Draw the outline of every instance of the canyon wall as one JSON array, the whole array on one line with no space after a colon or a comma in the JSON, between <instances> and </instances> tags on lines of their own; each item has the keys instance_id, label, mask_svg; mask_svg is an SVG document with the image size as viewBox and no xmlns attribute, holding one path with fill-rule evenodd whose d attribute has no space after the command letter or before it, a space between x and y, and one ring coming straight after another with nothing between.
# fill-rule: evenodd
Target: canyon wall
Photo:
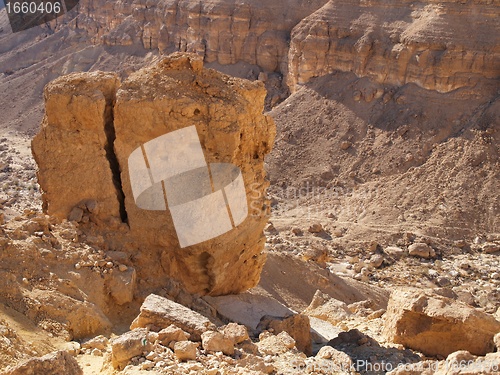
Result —
<instances>
[{"instance_id":1,"label":"canyon wall","mask_svg":"<svg viewBox=\"0 0 500 375\"><path fill-rule=\"evenodd\" d=\"M313 77L323 76L337 70L354 73L359 77L368 77L379 83L399 85L415 83L424 88L444 92L448 92L464 86L473 86L482 78L497 78L500 73L500 48L499 44L500 26L498 19L499 6L491 1L382 1L330 0L325 6L299 23L292 32L289 55L288 83L291 88L306 83Z\"/></svg>"},{"instance_id":2,"label":"canyon wall","mask_svg":"<svg viewBox=\"0 0 500 375\"><path fill-rule=\"evenodd\" d=\"M176 51L194 52L203 56L205 62L226 65L242 62L258 66L262 71L282 73L292 91L312 78L336 71L354 72L359 77L368 76L378 82L398 85L415 83L424 88L446 92L477 83L481 78L498 78L500 53L499 40L498 3L490 0L450 0L446 1L424 0L418 1L346 0L276 1L272 2L217 0L198 2L183 0L165 0L153 3L144 0L134 1L105 2L97 0L81 0L79 16L72 25L89 32L94 43L115 46L140 46L165 53Z\"/></svg>"},{"instance_id":3,"label":"canyon wall","mask_svg":"<svg viewBox=\"0 0 500 375\"><path fill-rule=\"evenodd\" d=\"M234 64L241 61L258 66L269 72L286 70L286 62L288 51L288 40L292 28L304 18L325 4L326 0L277 1L253 0L236 1L232 0L191 1L187 0L166 0L155 2L145 0L109 2L90 0L81 0L80 5L80 14L78 18L78 27L86 29L94 38L94 42L109 45L128 45L141 44L148 49L157 49L161 52L185 51L198 53L204 56L205 63L216 62L223 65Z\"/></svg>"}]
</instances>

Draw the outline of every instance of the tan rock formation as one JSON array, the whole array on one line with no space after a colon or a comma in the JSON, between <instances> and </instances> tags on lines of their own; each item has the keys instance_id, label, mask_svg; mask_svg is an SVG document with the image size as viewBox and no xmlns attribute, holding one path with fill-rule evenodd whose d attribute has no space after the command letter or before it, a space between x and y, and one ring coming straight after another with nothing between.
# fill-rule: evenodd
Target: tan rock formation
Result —
<instances>
[{"instance_id":1,"label":"tan rock formation","mask_svg":"<svg viewBox=\"0 0 500 375\"><path fill-rule=\"evenodd\" d=\"M385 318L384 335L391 341L422 352L427 355L441 355L445 357L458 350L466 350L475 355L483 355L494 350L493 336L500 330L500 322L490 315L451 299L437 295L433 295L419 290L412 291L396 291L392 293Z\"/></svg>"},{"instance_id":2,"label":"tan rock formation","mask_svg":"<svg viewBox=\"0 0 500 375\"><path fill-rule=\"evenodd\" d=\"M111 341L112 349L112 363L114 368L123 369L128 362L132 357L140 355L144 352L152 349L151 335L149 334L147 329L138 328L128 332L116 338Z\"/></svg>"},{"instance_id":3,"label":"tan rock formation","mask_svg":"<svg viewBox=\"0 0 500 375\"><path fill-rule=\"evenodd\" d=\"M264 157L270 150L275 137L275 126L270 118L262 114L265 91L262 84L232 78L204 68L202 60L194 55L175 54L153 67L144 69L130 76L117 92L119 82L115 75L106 73L74 74L57 80L47 86L46 93L47 112L41 132L33 140L33 153L39 166L39 177L46 213L87 224L101 231L108 238L115 237L107 243L116 250L134 251L138 279L147 277L151 286L162 285L168 276L179 280L189 292L216 295L240 292L256 285L265 259L262 253L265 240L263 232L268 213L265 191L268 185L263 167ZM231 222L228 230L185 244L173 220L172 205L168 207L163 193L158 194L163 208L146 209L137 202L130 179L129 158L146 143L168 133L187 128L198 136L202 158L207 165L233 165L232 173L241 172L238 182L240 198L236 199L239 210L239 218L234 217L235 211L231 205ZM131 269L129 278L123 273L122 283L128 287L125 294L119 291L121 285L110 285L117 303L127 303L132 299L136 275ZM184 229L196 237L200 231L190 228L191 222L187 222ZM207 217L216 215L205 210L200 217ZM177 199L181 201L186 190L181 190ZM217 194L225 187L212 187ZM183 210L180 215L192 215L191 211Z\"/></svg>"},{"instance_id":4,"label":"tan rock formation","mask_svg":"<svg viewBox=\"0 0 500 375\"><path fill-rule=\"evenodd\" d=\"M78 375L83 375L83 371L78 364L75 358L65 351L60 351L58 352L51 353L41 357L35 357L23 363L8 371L2 373L2 375L20 375L43 374L55 374Z\"/></svg>"},{"instance_id":5,"label":"tan rock formation","mask_svg":"<svg viewBox=\"0 0 500 375\"><path fill-rule=\"evenodd\" d=\"M111 3L103 1L81 0L77 26L86 29L97 43L103 42L109 45L140 45L148 49L158 49L162 52L184 51L200 53L207 63L234 64L241 61L258 66L267 71L284 71L286 67L286 59L288 51L288 37L292 29L299 21L325 4L327 0L297 1L277 1L270 3L264 0L244 0L236 3L228 0L214 0L199 2L184 0L164 0L151 4L145 1Z\"/></svg>"},{"instance_id":6,"label":"tan rock formation","mask_svg":"<svg viewBox=\"0 0 500 375\"><path fill-rule=\"evenodd\" d=\"M499 75L498 60L500 52L498 44L492 36L500 34L500 26L498 22L498 7L489 0L469 1L448 0L442 1L423 0L418 2L404 1L380 1L330 0L326 5L299 23L292 32L288 62L288 84L292 90L314 77L322 76L337 70L354 72L358 77L369 77L379 83L402 85L411 82L428 89L448 92L464 86L471 86L481 78L495 78Z\"/></svg>"},{"instance_id":7,"label":"tan rock formation","mask_svg":"<svg viewBox=\"0 0 500 375\"><path fill-rule=\"evenodd\" d=\"M262 114L265 91L261 84L231 78L211 70L204 70L201 58L190 55L175 54L152 68L144 69L132 75L122 85L118 92L115 110L115 123L116 135L115 150L120 166L126 208L132 235L139 239L147 262L151 262L151 257L157 257L166 273L181 281L188 291L217 295L237 292L256 286L264 261L262 251L265 240L263 233L267 215L264 193L268 185L263 168L264 156L270 151L275 135L275 126L270 118ZM145 143L160 136L195 125L207 163L230 163L240 168L248 197L248 216L236 229L204 242L182 249L175 230L171 212L146 210L139 208L134 199L130 179L128 160L132 152ZM138 266L144 270L148 265Z\"/></svg>"},{"instance_id":8,"label":"tan rock formation","mask_svg":"<svg viewBox=\"0 0 500 375\"><path fill-rule=\"evenodd\" d=\"M311 327L309 317L306 315L300 314L296 314L289 317L282 318L276 317L264 316L261 321L258 328L263 328L268 330L272 330L273 333L277 334L284 332L288 333L295 341L296 348L309 356L312 354Z\"/></svg>"},{"instance_id":9,"label":"tan rock formation","mask_svg":"<svg viewBox=\"0 0 500 375\"><path fill-rule=\"evenodd\" d=\"M190 338L195 341L199 341L202 334L209 330L215 330L215 325L209 321L206 317L179 304L162 297L153 294L148 296L141 307L139 316L132 322L130 329L143 328L152 328L163 329L167 328L172 324L190 334Z\"/></svg>"},{"instance_id":10,"label":"tan rock formation","mask_svg":"<svg viewBox=\"0 0 500 375\"><path fill-rule=\"evenodd\" d=\"M46 112L39 134L32 140L32 151L38 166L38 181L43 192L42 198L45 212L61 219L67 219L74 207L80 205L85 208L86 201L92 199L100 203L95 207L91 207L94 219L120 217L119 192L115 187L112 169L116 167L112 154L113 131L112 126L112 108L119 81L116 75L111 73L94 72L92 73L75 73L57 79L47 85L44 92Z\"/></svg>"}]
</instances>

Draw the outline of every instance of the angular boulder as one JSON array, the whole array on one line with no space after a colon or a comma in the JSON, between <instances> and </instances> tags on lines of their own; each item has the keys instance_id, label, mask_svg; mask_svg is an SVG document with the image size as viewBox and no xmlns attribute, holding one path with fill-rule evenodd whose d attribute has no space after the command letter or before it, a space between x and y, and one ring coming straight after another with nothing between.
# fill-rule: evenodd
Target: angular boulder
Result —
<instances>
[{"instance_id":1,"label":"angular boulder","mask_svg":"<svg viewBox=\"0 0 500 375\"><path fill-rule=\"evenodd\" d=\"M167 346L165 347L170 347L172 343L174 344L178 342L185 341L189 339L190 335L174 325L171 325L165 328L158 332L159 336L158 338L162 345Z\"/></svg>"},{"instance_id":2,"label":"angular boulder","mask_svg":"<svg viewBox=\"0 0 500 375\"><path fill-rule=\"evenodd\" d=\"M175 355L178 360L182 362L182 361L195 360L196 358L198 344L188 341L180 341L175 343L174 350Z\"/></svg>"},{"instance_id":3,"label":"angular boulder","mask_svg":"<svg viewBox=\"0 0 500 375\"><path fill-rule=\"evenodd\" d=\"M231 338L224 335L223 333L214 331L208 331L201 334L202 344L203 348L207 351L215 353L216 352L221 352L227 355L234 355L234 340Z\"/></svg>"},{"instance_id":4,"label":"angular boulder","mask_svg":"<svg viewBox=\"0 0 500 375\"><path fill-rule=\"evenodd\" d=\"M123 369L127 364L131 358L141 355L145 352L151 350L153 346L148 337L149 334L147 329L139 328L128 332L112 340L111 344L112 352L112 356L111 356L113 367L117 369Z\"/></svg>"},{"instance_id":5,"label":"angular boulder","mask_svg":"<svg viewBox=\"0 0 500 375\"><path fill-rule=\"evenodd\" d=\"M309 317L306 315L298 314L286 317L280 317L264 316L259 324L258 328L262 329L271 330L276 334L283 332L288 333L295 341L295 345L297 349L310 356L312 353L312 346L311 329Z\"/></svg>"},{"instance_id":6,"label":"angular boulder","mask_svg":"<svg viewBox=\"0 0 500 375\"><path fill-rule=\"evenodd\" d=\"M263 113L266 92L263 83L234 78L204 67L202 58L194 54L174 53L154 66L134 72L121 85L116 75L102 72L78 73L59 78L48 85L45 91L46 115L41 130L32 143L46 213L82 223L82 229L90 220L112 246L134 255L134 265L138 279L146 279L150 287L160 287L172 278L180 281L187 292L214 296L241 292L257 285L265 260L263 231L269 215L269 205L264 193L269 184L265 177L264 156L270 152L276 132L274 121ZM115 293L119 303L126 303L130 296Z\"/></svg>"},{"instance_id":7,"label":"angular boulder","mask_svg":"<svg viewBox=\"0 0 500 375\"><path fill-rule=\"evenodd\" d=\"M414 290L401 290L392 292L385 317L384 335L390 341L421 352L429 356L441 355L445 357L456 351L465 350L475 355L484 355L494 350L493 336L500 331L500 323L491 315L480 311L455 300L434 294L428 291Z\"/></svg>"},{"instance_id":8,"label":"angular boulder","mask_svg":"<svg viewBox=\"0 0 500 375\"><path fill-rule=\"evenodd\" d=\"M279 355L287 352L295 347L295 341L287 332L283 331L277 335L269 334L270 333L261 334L259 338L261 340L257 343L258 351L263 355Z\"/></svg>"},{"instance_id":9,"label":"angular boulder","mask_svg":"<svg viewBox=\"0 0 500 375\"><path fill-rule=\"evenodd\" d=\"M190 334L190 338L195 341L200 341L202 333L207 331L216 329L215 325L202 315L164 297L152 294L146 298L140 309L140 314L132 323L130 329L149 327L150 328L163 329L168 327L172 324Z\"/></svg>"}]
</instances>

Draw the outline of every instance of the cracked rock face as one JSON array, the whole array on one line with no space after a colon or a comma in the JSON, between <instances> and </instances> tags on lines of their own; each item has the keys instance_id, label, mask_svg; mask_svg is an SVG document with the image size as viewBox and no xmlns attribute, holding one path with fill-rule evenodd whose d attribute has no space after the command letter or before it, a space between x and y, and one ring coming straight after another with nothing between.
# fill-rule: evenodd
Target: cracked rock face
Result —
<instances>
[{"instance_id":1,"label":"cracked rock face","mask_svg":"<svg viewBox=\"0 0 500 375\"><path fill-rule=\"evenodd\" d=\"M133 252L139 279L145 275L153 285L160 285L166 276L180 281L189 292L216 295L240 292L256 285L265 259L262 251L265 241L263 230L267 220L268 207L264 192L269 183L265 180L264 157L270 150L275 137L275 126L270 118L262 114L265 91L261 84L229 77L205 68L201 59L195 55L176 53L163 60L155 66L137 71L121 84L114 74L106 73L79 73L59 78L48 85L45 91L46 115L40 132L33 141L33 153L38 164L45 212L61 219L74 217L75 206L84 212L78 217L84 227L88 223L106 234L128 225L127 233L107 243L112 249ZM230 166L228 175L218 178L218 166ZM191 173L191 167L206 179L198 176L182 179ZM188 137L192 138L187 148L183 145ZM211 196L206 205L201 200Z\"/></svg>"},{"instance_id":2,"label":"cracked rock face","mask_svg":"<svg viewBox=\"0 0 500 375\"><path fill-rule=\"evenodd\" d=\"M98 221L105 218L120 217L119 189L115 188L114 177L110 162L112 151L112 109L114 98L119 82L118 76L112 73L94 72L92 73L77 73L58 78L46 87L44 92L46 112L39 135L32 141L32 151L38 166L38 179L45 192L42 196L44 211L62 219L68 217L72 209L80 203L91 198L99 202L99 213L93 216Z\"/></svg>"}]
</instances>

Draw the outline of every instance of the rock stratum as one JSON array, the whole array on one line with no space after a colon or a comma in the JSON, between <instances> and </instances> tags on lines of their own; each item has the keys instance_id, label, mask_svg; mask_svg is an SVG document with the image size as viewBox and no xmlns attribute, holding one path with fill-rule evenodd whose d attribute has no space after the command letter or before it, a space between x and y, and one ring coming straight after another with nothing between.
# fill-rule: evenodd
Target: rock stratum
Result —
<instances>
[{"instance_id":1,"label":"rock stratum","mask_svg":"<svg viewBox=\"0 0 500 375\"><path fill-rule=\"evenodd\" d=\"M258 66L262 71L282 73L292 91L312 78L338 71L353 72L359 77L368 76L379 83L396 84L415 83L424 88L446 92L477 83L480 78L495 78L499 75L498 61L500 54L499 44L500 26L498 19L498 4L490 0L464 1L388 1L330 0L265 2L248 0L237 2L227 0L196 2L177 0L163 0L152 6L146 1L125 1L116 3L82 0L75 26L85 29L96 44L117 45L138 45L164 53L176 50L199 53L207 63L215 62L225 66L242 62Z\"/></svg>"},{"instance_id":2,"label":"rock stratum","mask_svg":"<svg viewBox=\"0 0 500 375\"><path fill-rule=\"evenodd\" d=\"M46 114L40 133L33 139L32 150L39 167L38 173L45 212L54 217L78 222L103 233L111 250L122 251L133 255L140 277L155 285L164 285L166 276L179 280L190 293L217 295L240 292L256 285L265 260L263 250L265 239L263 231L268 215L265 191L268 185L263 167L264 157L270 150L274 141L275 127L271 118L262 114L265 91L262 84L229 77L212 70L204 69L202 60L195 55L173 54L152 67L138 71L121 83L116 75L111 73L81 73L62 77L49 84L45 90ZM129 158L132 152L156 137L195 126L207 163L231 163L240 169L248 198L246 219L233 223L234 228L221 235L181 248L170 209L140 208L132 187ZM214 215L205 211L202 215ZM165 159L170 164L176 161Z\"/></svg>"},{"instance_id":3,"label":"rock stratum","mask_svg":"<svg viewBox=\"0 0 500 375\"><path fill-rule=\"evenodd\" d=\"M461 87L473 86L482 78L497 78L500 72L498 67L499 49L497 36L500 30L498 19L498 5L491 1L377 1L331 0L320 9L300 22L292 31L288 61L288 83L292 89L298 84L305 84L313 77L318 77L336 71L353 72L359 77L368 77L379 83L400 85L414 83L426 89L448 92Z\"/></svg>"}]
</instances>

